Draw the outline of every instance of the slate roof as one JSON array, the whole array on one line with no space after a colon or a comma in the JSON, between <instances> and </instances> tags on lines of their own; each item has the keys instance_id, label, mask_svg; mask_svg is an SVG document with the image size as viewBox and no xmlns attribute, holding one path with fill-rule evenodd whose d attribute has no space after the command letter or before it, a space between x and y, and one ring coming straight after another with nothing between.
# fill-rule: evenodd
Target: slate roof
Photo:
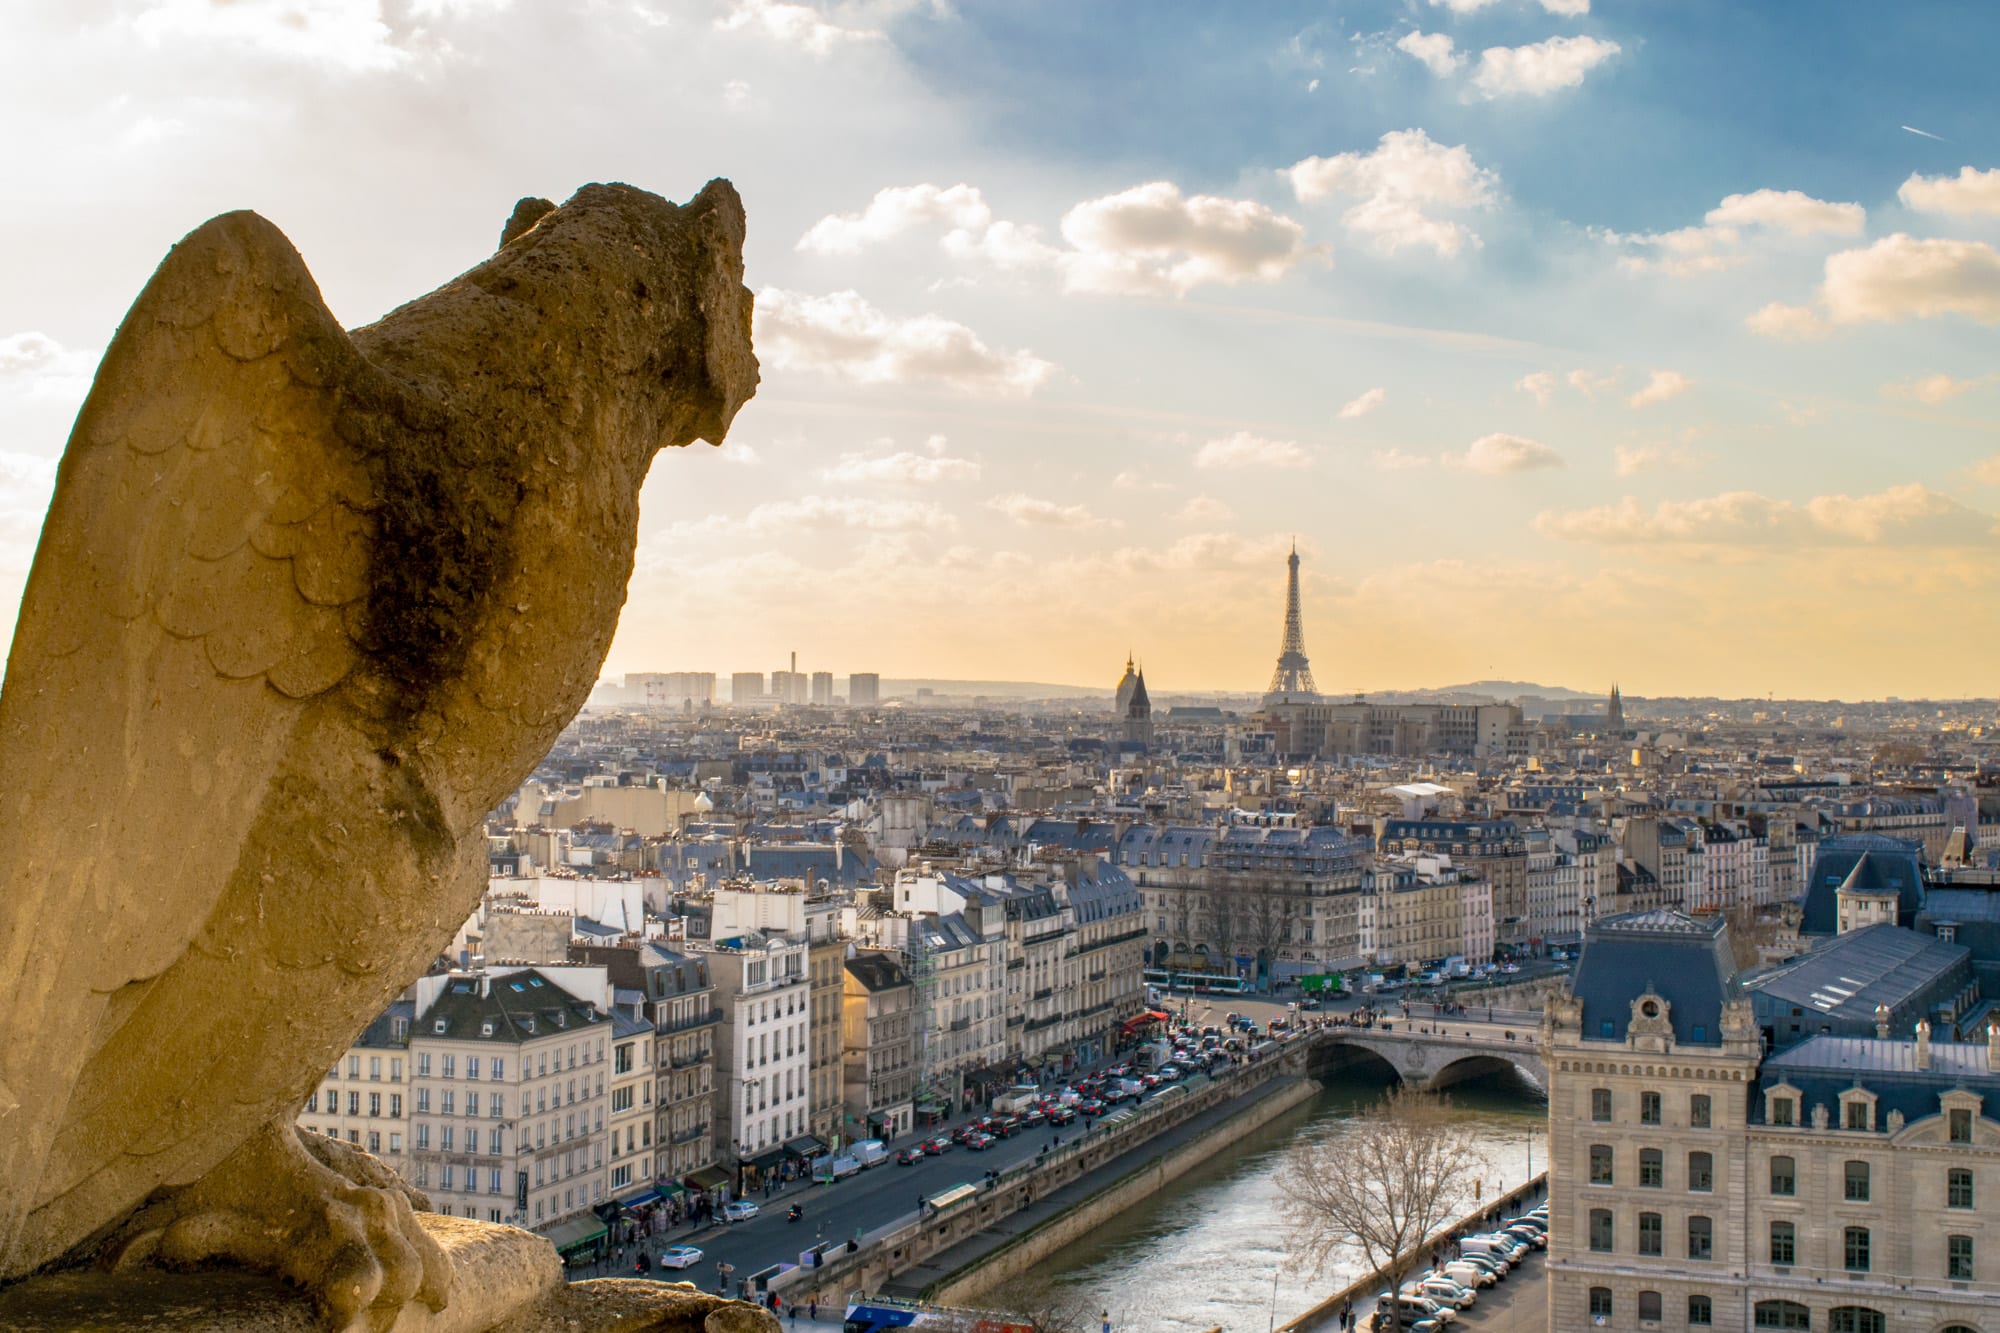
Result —
<instances>
[{"instance_id":1,"label":"slate roof","mask_svg":"<svg viewBox=\"0 0 2000 1333\"><path fill-rule=\"evenodd\" d=\"M488 977L487 994L481 995L480 977L453 978L433 1005L413 1025L412 1036L456 1040L484 1040L510 1045L544 1038L561 1031L589 1030L602 1020L594 1006L579 1001L532 968Z\"/></svg>"},{"instance_id":2,"label":"slate roof","mask_svg":"<svg viewBox=\"0 0 2000 1333\"><path fill-rule=\"evenodd\" d=\"M853 976L872 994L911 985L911 978L893 957L887 954L863 952L845 961L846 971Z\"/></svg>"},{"instance_id":3,"label":"slate roof","mask_svg":"<svg viewBox=\"0 0 2000 1333\"><path fill-rule=\"evenodd\" d=\"M1864 833L1843 835L1823 840L1818 846L1804 896L1800 933L1830 935L1838 931L1837 892L1865 856L1872 864L1866 873L1869 883L1898 891L1898 921L1908 924L1923 904L1920 843L1880 834Z\"/></svg>"},{"instance_id":4,"label":"slate roof","mask_svg":"<svg viewBox=\"0 0 2000 1333\"><path fill-rule=\"evenodd\" d=\"M2000 1074L1989 1070L1987 1045L1932 1041L1930 1070L1917 1068L1916 1042L1910 1039L1839 1036L1821 1034L1764 1060L1758 1077L1762 1091L1784 1082L1800 1090L1804 1105L1803 1124L1811 1124L1811 1106L1824 1103L1829 1109L1829 1125L1840 1126L1839 1096L1857 1086L1877 1096L1875 1129L1885 1129L1888 1112L1900 1111L1907 1123L1940 1113L1939 1094L1960 1088L1983 1097L1982 1113L1990 1116L2000 1099ZM1764 1097L1753 1097L1749 1117L1753 1123L1764 1123Z\"/></svg>"},{"instance_id":5,"label":"slate roof","mask_svg":"<svg viewBox=\"0 0 2000 1333\"><path fill-rule=\"evenodd\" d=\"M1844 1018L1872 1018L1878 1003L1897 1009L1970 957L1970 949L1885 923L1838 935L1803 956L1745 983L1747 989Z\"/></svg>"},{"instance_id":6,"label":"slate roof","mask_svg":"<svg viewBox=\"0 0 2000 1333\"><path fill-rule=\"evenodd\" d=\"M1582 955L1571 983L1571 993L1582 1001L1582 1035L1589 1040L1624 1040L1632 1001L1649 990L1667 1001L1677 1043L1719 1045L1721 1009L1732 992L1733 959L1722 918L1696 918L1668 908L1602 917L1586 930Z\"/></svg>"}]
</instances>

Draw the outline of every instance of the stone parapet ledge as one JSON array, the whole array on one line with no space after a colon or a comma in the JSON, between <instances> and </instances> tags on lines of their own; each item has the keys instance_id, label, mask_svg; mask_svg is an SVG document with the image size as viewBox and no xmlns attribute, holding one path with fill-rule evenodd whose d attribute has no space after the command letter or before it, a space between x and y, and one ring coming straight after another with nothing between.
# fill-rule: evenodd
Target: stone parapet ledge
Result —
<instances>
[{"instance_id":1,"label":"stone parapet ledge","mask_svg":"<svg viewBox=\"0 0 2000 1333\"><path fill-rule=\"evenodd\" d=\"M689 1285L623 1277L566 1284L555 1249L544 1237L519 1229L433 1214L418 1214L420 1225L442 1248L453 1268L452 1301L435 1313L417 1303L405 1307L390 1325L366 1333L778 1333L779 1323L767 1310L697 1291ZM15 1333L105 1333L141 1328L157 1333L322 1333L327 1327L307 1294L277 1278L215 1267L192 1271L78 1269L36 1277L0 1289L0 1327Z\"/></svg>"}]
</instances>

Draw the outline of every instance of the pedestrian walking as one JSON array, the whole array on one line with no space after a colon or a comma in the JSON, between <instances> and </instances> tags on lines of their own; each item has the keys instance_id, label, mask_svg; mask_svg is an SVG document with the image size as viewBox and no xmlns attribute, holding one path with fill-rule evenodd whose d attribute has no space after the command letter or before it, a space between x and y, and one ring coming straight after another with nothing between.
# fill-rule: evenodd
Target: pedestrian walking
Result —
<instances>
[{"instance_id":1,"label":"pedestrian walking","mask_svg":"<svg viewBox=\"0 0 2000 1333\"><path fill-rule=\"evenodd\" d=\"M809 1319L813 1322L817 1322L817 1300L816 1295L809 1300Z\"/></svg>"}]
</instances>

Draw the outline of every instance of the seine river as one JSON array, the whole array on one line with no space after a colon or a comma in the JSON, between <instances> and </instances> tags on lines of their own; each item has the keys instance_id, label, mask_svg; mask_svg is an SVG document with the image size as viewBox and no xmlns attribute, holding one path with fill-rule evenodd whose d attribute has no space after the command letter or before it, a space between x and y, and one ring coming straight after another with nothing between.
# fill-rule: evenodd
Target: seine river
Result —
<instances>
[{"instance_id":1,"label":"seine river","mask_svg":"<svg viewBox=\"0 0 2000 1333\"><path fill-rule=\"evenodd\" d=\"M1113 1333L1146 1330L1204 1331L1219 1326L1231 1333L1258 1333L1299 1314L1366 1271L1358 1251L1339 1255L1316 1275L1290 1267L1278 1209L1278 1173L1285 1151L1298 1135L1338 1136L1352 1110L1381 1096L1381 1082L1357 1077L1330 1082L1323 1094L1253 1132L1024 1279L1029 1285L1068 1288L1109 1313ZM1546 1167L1546 1102L1531 1084L1509 1073L1453 1086L1448 1094L1470 1123L1485 1166L1480 1182L1483 1199L1526 1182L1531 1158L1536 1172Z\"/></svg>"}]
</instances>

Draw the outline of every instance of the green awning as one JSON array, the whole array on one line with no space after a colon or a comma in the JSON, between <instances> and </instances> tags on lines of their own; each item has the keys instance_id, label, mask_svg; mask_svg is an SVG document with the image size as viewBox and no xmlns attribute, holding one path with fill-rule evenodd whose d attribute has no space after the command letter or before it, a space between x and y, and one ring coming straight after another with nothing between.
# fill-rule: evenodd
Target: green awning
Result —
<instances>
[{"instance_id":1,"label":"green awning","mask_svg":"<svg viewBox=\"0 0 2000 1333\"><path fill-rule=\"evenodd\" d=\"M608 1233L604 1224L594 1217L584 1217L571 1219L550 1225L543 1233L562 1255L594 1245Z\"/></svg>"},{"instance_id":2,"label":"green awning","mask_svg":"<svg viewBox=\"0 0 2000 1333\"><path fill-rule=\"evenodd\" d=\"M686 1185L695 1191L706 1191L729 1183L733 1177L730 1171L714 1166L709 1166L692 1173L683 1178Z\"/></svg>"}]
</instances>

